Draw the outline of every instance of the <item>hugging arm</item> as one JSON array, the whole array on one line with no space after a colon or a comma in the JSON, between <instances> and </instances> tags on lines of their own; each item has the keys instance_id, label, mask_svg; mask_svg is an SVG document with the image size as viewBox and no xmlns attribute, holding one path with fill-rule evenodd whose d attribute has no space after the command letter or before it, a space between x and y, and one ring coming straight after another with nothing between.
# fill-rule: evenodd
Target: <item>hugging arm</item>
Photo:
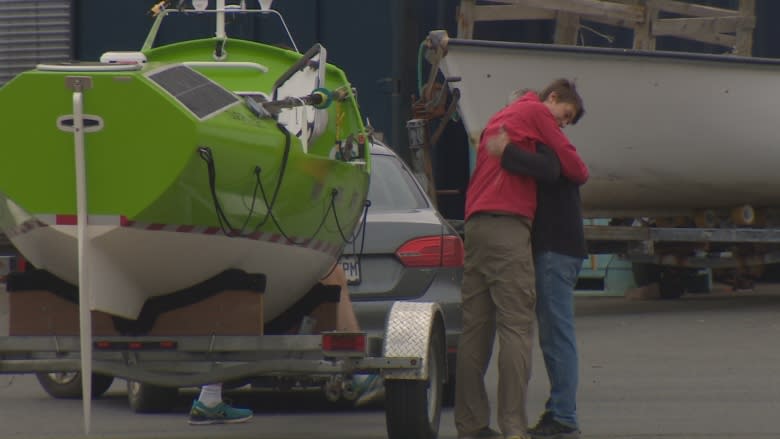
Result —
<instances>
[{"instance_id":1,"label":"hugging arm","mask_svg":"<svg viewBox=\"0 0 780 439\"><path fill-rule=\"evenodd\" d=\"M549 113L545 115L538 113L536 122L541 134L540 140L550 147L556 154L560 162L561 170L562 175L577 184L583 184L589 179L589 172L587 167L578 153L575 147L571 144L566 136L556 123L554 118Z\"/></svg>"},{"instance_id":2,"label":"hugging arm","mask_svg":"<svg viewBox=\"0 0 780 439\"><path fill-rule=\"evenodd\" d=\"M531 176L541 182L552 182L557 181L561 174L561 168L559 160L554 151L545 145L538 144L536 153L527 151L512 144L508 144L501 156L501 164L502 168L511 173Z\"/></svg>"}]
</instances>

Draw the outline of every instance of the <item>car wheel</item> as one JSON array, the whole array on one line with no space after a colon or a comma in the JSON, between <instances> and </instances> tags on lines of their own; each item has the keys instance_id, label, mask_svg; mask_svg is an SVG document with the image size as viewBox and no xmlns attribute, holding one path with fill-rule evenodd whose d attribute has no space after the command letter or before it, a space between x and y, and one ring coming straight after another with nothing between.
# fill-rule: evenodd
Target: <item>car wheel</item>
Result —
<instances>
[{"instance_id":1,"label":"car wheel","mask_svg":"<svg viewBox=\"0 0 780 439\"><path fill-rule=\"evenodd\" d=\"M127 380L127 387L128 401L132 410L137 413L162 413L169 412L174 408L178 394L178 389L174 387L165 387L153 385L131 380Z\"/></svg>"},{"instance_id":2,"label":"car wheel","mask_svg":"<svg viewBox=\"0 0 780 439\"><path fill-rule=\"evenodd\" d=\"M389 439L435 439L438 434L440 419L444 375L446 370L444 344L444 332L441 324L438 320L434 323L429 344L428 359L428 380L385 380L386 402L386 422Z\"/></svg>"},{"instance_id":3,"label":"car wheel","mask_svg":"<svg viewBox=\"0 0 780 439\"><path fill-rule=\"evenodd\" d=\"M82 381L80 372L53 372L49 373L36 373L36 377L42 387L50 396L60 399L80 399L82 396ZM110 388L114 378L110 376L99 374L92 374L92 389L91 387L92 398L97 398L104 394Z\"/></svg>"}]
</instances>

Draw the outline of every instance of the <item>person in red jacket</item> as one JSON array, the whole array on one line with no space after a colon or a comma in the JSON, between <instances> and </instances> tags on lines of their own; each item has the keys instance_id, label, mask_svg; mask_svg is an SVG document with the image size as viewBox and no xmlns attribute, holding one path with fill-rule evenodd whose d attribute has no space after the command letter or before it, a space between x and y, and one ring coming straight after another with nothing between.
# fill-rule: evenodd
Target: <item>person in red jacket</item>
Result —
<instances>
[{"instance_id":1,"label":"person in red jacket","mask_svg":"<svg viewBox=\"0 0 780 439\"><path fill-rule=\"evenodd\" d=\"M530 373L536 298L534 267L531 245L531 227L536 209L536 181L530 176L512 173L502 168L500 158L487 153L487 143L502 141L502 131L506 133L513 144L527 151L535 152L537 143L548 145L560 160L561 174L576 184L583 184L589 177L588 169L561 129L567 125L576 123L584 112L583 103L572 81L559 79L552 82L540 95L546 97L543 102L535 92L528 92L493 115L483 131L477 151L477 161L466 193L465 226L465 260L462 290L463 329L459 342L456 370L455 419L459 439L490 438L523 439L527 437L526 395ZM490 427L490 408L483 378L489 364L496 332L499 338L497 419L501 434Z\"/></svg>"}]
</instances>

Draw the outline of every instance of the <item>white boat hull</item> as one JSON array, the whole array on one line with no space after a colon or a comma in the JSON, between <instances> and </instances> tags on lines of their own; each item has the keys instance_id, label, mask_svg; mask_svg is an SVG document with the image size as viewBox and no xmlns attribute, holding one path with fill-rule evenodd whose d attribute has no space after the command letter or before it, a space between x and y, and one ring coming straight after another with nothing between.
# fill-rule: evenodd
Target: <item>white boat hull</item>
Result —
<instances>
[{"instance_id":1,"label":"white boat hull","mask_svg":"<svg viewBox=\"0 0 780 439\"><path fill-rule=\"evenodd\" d=\"M100 311L130 319L136 319L146 299L191 287L230 269L239 269L251 274L264 273L267 281L263 302L263 318L267 322L279 315L300 299L326 274L335 261L339 248L322 243L312 242L306 247L288 244L283 237L256 235L252 238L234 238L193 228L136 225L91 225L87 227L89 251L85 262L90 293L90 309ZM39 218L29 218L7 234L12 243L35 267L49 271L67 282L78 285L78 256L76 226L49 224Z\"/></svg>"},{"instance_id":2,"label":"white boat hull","mask_svg":"<svg viewBox=\"0 0 780 439\"><path fill-rule=\"evenodd\" d=\"M780 132L775 109L780 98L780 61L725 56L638 52L610 49L589 49L558 46L459 40L451 40L440 68L447 77L461 77L460 81L450 85L461 90L459 111L473 145L490 116L507 102L512 91L525 88L540 90L555 78L574 78L586 109L585 118L565 131L590 168L592 178L582 188L583 206L587 217L644 216L686 214L699 209L729 209L746 204L758 207L780 207L780 171Z\"/></svg>"}]
</instances>

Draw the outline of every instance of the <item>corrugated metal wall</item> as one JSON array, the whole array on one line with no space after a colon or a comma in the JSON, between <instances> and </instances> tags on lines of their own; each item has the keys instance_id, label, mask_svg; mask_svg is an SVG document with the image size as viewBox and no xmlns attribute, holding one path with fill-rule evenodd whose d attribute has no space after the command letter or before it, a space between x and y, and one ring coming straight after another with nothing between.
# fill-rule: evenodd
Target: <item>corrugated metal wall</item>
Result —
<instances>
[{"instance_id":1,"label":"corrugated metal wall","mask_svg":"<svg viewBox=\"0 0 780 439\"><path fill-rule=\"evenodd\" d=\"M68 61L72 55L72 25L71 2L67 0L0 0L0 86L15 75L40 63Z\"/></svg>"}]
</instances>

